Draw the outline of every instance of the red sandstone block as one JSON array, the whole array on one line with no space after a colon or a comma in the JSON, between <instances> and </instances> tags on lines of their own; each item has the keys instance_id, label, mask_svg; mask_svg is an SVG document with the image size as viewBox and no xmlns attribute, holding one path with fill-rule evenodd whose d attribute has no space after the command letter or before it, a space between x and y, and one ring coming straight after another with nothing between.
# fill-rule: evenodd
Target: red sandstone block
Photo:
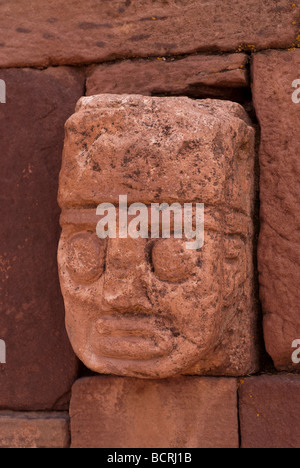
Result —
<instances>
[{"instance_id":1,"label":"red sandstone block","mask_svg":"<svg viewBox=\"0 0 300 468\"><path fill-rule=\"evenodd\" d=\"M254 85L253 89L254 103L262 131L261 137L260 158L261 229L258 253L258 264L260 276L260 291L264 314L264 333L267 350L279 370L300 369L300 364L292 363L292 343L300 338L300 317L299 313L300 295L300 258L299 239L300 221L299 198L300 165L299 154L300 138L299 129L300 103L296 103L297 91L292 85L300 76L300 50L292 51L270 51L258 54L254 57L253 70Z\"/></svg>"},{"instance_id":2,"label":"red sandstone block","mask_svg":"<svg viewBox=\"0 0 300 468\"><path fill-rule=\"evenodd\" d=\"M71 418L72 448L195 448L200 447L235 448L239 447L237 411L236 379L186 377L157 381L147 381L129 378L103 377L85 378L77 381L73 387L70 412Z\"/></svg>"},{"instance_id":3,"label":"red sandstone block","mask_svg":"<svg viewBox=\"0 0 300 468\"><path fill-rule=\"evenodd\" d=\"M239 390L240 409L241 439L243 448L300 448L300 442L299 438L300 430L300 376L285 375L275 376L249 377Z\"/></svg>"},{"instance_id":4,"label":"red sandstone block","mask_svg":"<svg viewBox=\"0 0 300 468\"><path fill-rule=\"evenodd\" d=\"M65 407L65 396L70 390L77 373L77 363L65 332L63 300L60 293L57 270L56 253L59 234L59 209L56 201L65 121L73 111L76 101L83 92L83 76L74 70L65 68L44 70L16 69L0 71L0 78L6 82L7 104L0 104L0 127L1 131L0 154L1 173L0 280L0 339L6 342L7 363L0 366L0 408L19 410L41 410Z\"/></svg>"},{"instance_id":5,"label":"red sandstone block","mask_svg":"<svg viewBox=\"0 0 300 468\"><path fill-rule=\"evenodd\" d=\"M26 413L0 412L0 448L68 448L70 443L69 428L69 418L67 413Z\"/></svg>"},{"instance_id":6,"label":"red sandstone block","mask_svg":"<svg viewBox=\"0 0 300 468\"><path fill-rule=\"evenodd\" d=\"M84 7L81 0L25 0L9 0L0 2L0 67L25 66L45 66L53 64L71 64L101 62L118 58L147 57L193 53L201 51L225 51L258 50L270 48L287 48L296 43L299 25L299 7L298 2L283 0L266 0L262 1L252 0L245 2L226 0L184 0L157 0L115 0L105 1L85 0Z\"/></svg>"},{"instance_id":7,"label":"red sandstone block","mask_svg":"<svg viewBox=\"0 0 300 468\"><path fill-rule=\"evenodd\" d=\"M87 95L91 95L107 93L118 94L165 95L185 95L195 97L219 97L236 100L242 96L248 85L247 66L248 58L247 54L230 54L228 55L200 55L187 57L179 60L171 61L164 60L160 57L153 60L130 60L109 64L104 64L91 67L87 82Z\"/></svg>"}]
</instances>

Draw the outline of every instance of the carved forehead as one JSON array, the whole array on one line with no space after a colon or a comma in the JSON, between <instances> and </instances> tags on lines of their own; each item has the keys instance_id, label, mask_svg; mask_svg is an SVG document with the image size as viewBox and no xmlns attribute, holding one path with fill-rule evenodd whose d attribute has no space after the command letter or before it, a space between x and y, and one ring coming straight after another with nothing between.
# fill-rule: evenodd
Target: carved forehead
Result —
<instances>
[{"instance_id":1,"label":"carved forehead","mask_svg":"<svg viewBox=\"0 0 300 468\"><path fill-rule=\"evenodd\" d=\"M66 208L95 205L105 202L117 203L120 194L127 194L129 203L138 202L146 203L201 202L219 206L229 206L236 210L250 214L249 193L251 185L251 170L253 163L253 130L246 121L246 113L238 104L208 100L196 101L186 98L153 98L138 96L124 96L102 95L81 99L74 114L66 124L66 137L60 181L59 201L62 208Z\"/></svg>"}]
</instances>

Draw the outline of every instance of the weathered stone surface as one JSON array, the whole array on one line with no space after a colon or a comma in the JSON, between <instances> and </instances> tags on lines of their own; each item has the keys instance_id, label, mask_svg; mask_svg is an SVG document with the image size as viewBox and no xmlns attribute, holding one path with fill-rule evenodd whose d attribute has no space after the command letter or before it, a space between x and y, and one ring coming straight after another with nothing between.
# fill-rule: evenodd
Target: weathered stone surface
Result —
<instances>
[{"instance_id":1,"label":"weathered stone surface","mask_svg":"<svg viewBox=\"0 0 300 468\"><path fill-rule=\"evenodd\" d=\"M164 95L185 95L193 97L219 97L236 100L244 95L248 84L247 70L248 56L244 54L193 56L173 61L165 61L160 58L155 60L147 60L124 61L113 64L104 64L93 67L89 74L86 87L88 95L92 95L108 93L119 94Z\"/></svg>"},{"instance_id":2,"label":"weathered stone surface","mask_svg":"<svg viewBox=\"0 0 300 468\"><path fill-rule=\"evenodd\" d=\"M254 57L253 68L254 85L253 90L255 107L262 130L260 154L261 180L260 184L261 198L261 230L258 253L261 297L264 313L264 331L266 346L278 369L300 369L300 365L292 364L292 342L300 337L300 318L299 314L300 294L300 256L299 243L300 215L299 205L300 177L299 146L300 142L299 131L300 105L292 102L292 94L297 90L291 86L295 80L300 78L300 50L293 51L271 51L259 54Z\"/></svg>"},{"instance_id":3,"label":"weathered stone surface","mask_svg":"<svg viewBox=\"0 0 300 468\"><path fill-rule=\"evenodd\" d=\"M26 413L0 412L0 448L68 448L70 444L69 425L69 417L67 413Z\"/></svg>"},{"instance_id":4,"label":"weathered stone surface","mask_svg":"<svg viewBox=\"0 0 300 468\"><path fill-rule=\"evenodd\" d=\"M269 376L265 376L248 378L240 388L239 394L241 434L242 448L300 448L299 434L300 432L300 376L285 375L277 376Z\"/></svg>"},{"instance_id":5,"label":"weathered stone surface","mask_svg":"<svg viewBox=\"0 0 300 468\"><path fill-rule=\"evenodd\" d=\"M73 387L70 411L72 448L207 448L238 448L239 443L238 432L236 379L185 377L160 381L145 381L134 379L111 377L93 377L78 380Z\"/></svg>"},{"instance_id":6,"label":"weathered stone surface","mask_svg":"<svg viewBox=\"0 0 300 468\"><path fill-rule=\"evenodd\" d=\"M81 99L76 112L66 123L66 137L60 182L59 199L63 211L61 219L63 230L58 253L60 277L66 308L67 329L74 351L88 367L96 372L146 378L167 377L184 372L238 375L254 371L257 367L255 312L253 301L252 228L254 132L241 105L223 101L196 101L185 98L154 98L135 96L100 95ZM205 203L205 241L202 250L188 250L184 239L146 239L119 238L99 239L96 234L96 226L100 218L96 213L97 204L110 202L118 205L120 195L127 195L129 203Z\"/></svg>"},{"instance_id":7,"label":"weathered stone surface","mask_svg":"<svg viewBox=\"0 0 300 468\"><path fill-rule=\"evenodd\" d=\"M5 340L7 349L7 363L0 366L0 409L37 410L51 409L57 404L60 409L64 401L60 399L69 391L76 376L77 363L65 332L63 300L60 293L57 270L56 253L59 234L59 209L56 202L59 170L61 163L61 150L63 145L64 123L73 110L76 101L83 91L83 76L72 69L62 68L42 71L34 70L8 70L0 72L0 78L5 80L7 88L7 103L0 106L0 118L1 140L0 144L1 174L0 280L0 339Z\"/></svg>"},{"instance_id":8,"label":"weathered stone surface","mask_svg":"<svg viewBox=\"0 0 300 468\"><path fill-rule=\"evenodd\" d=\"M25 66L44 66L58 64L88 63L112 60L118 58L147 57L161 55L176 55L201 51L216 51L257 50L271 48L286 48L297 42L300 8L297 2L282 0L266 0L262 2L255 0L249 0L242 5L238 0L159 0L155 2L151 0L115 0L98 2L94 0L86 0L83 9L81 0L25 0L7 0L0 3L0 67Z\"/></svg>"}]
</instances>

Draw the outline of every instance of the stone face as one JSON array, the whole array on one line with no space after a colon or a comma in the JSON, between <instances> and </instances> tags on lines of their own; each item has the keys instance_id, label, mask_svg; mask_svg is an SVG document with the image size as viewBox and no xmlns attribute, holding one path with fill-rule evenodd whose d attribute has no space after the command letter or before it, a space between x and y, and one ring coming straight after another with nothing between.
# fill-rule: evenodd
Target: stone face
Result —
<instances>
[{"instance_id":1,"label":"stone face","mask_svg":"<svg viewBox=\"0 0 300 468\"><path fill-rule=\"evenodd\" d=\"M69 427L69 418L67 413L26 413L0 412L0 448L68 448L70 444Z\"/></svg>"},{"instance_id":2,"label":"stone face","mask_svg":"<svg viewBox=\"0 0 300 468\"><path fill-rule=\"evenodd\" d=\"M145 378L164 378L184 372L235 375L252 372L257 368L255 312L253 301L252 230L254 132L243 109L238 104L220 101L194 101L187 98L153 98L137 96L102 95L80 99L76 113L68 120L58 200L63 211L61 219L63 230L58 252L60 279L65 302L67 330L74 350L87 367L95 372ZM96 213L96 205L107 202L118 205L120 195L127 196L129 203L145 203L148 207L152 203L193 203L205 203L205 241L202 250L187 250L186 239L175 238L173 229L170 239L120 238L98 239L95 227L101 218ZM146 221L146 230L154 225L152 218Z\"/></svg>"},{"instance_id":3,"label":"stone face","mask_svg":"<svg viewBox=\"0 0 300 468\"><path fill-rule=\"evenodd\" d=\"M118 58L147 57L193 53L201 51L215 51L258 50L270 48L286 48L298 43L297 39L299 26L299 4L284 0L260 2L256 0L249 0L241 6L240 2L229 0L161 0L154 2L150 0L118 0L97 2L93 0L86 0L83 10L81 0L71 0L67 2L63 0L11 0L0 3L0 67L27 66L39 66L101 62Z\"/></svg>"},{"instance_id":4,"label":"stone face","mask_svg":"<svg viewBox=\"0 0 300 468\"><path fill-rule=\"evenodd\" d=\"M299 436L300 430L300 376L292 376L282 375L280 376L265 376L248 378L244 384L240 387L239 394L241 434L242 448L300 448Z\"/></svg>"},{"instance_id":5,"label":"stone face","mask_svg":"<svg viewBox=\"0 0 300 468\"><path fill-rule=\"evenodd\" d=\"M66 397L76 376L77 361L71 348L65 331L63 301L60 293L57 269L56 254L59 235L59 210L56 199L65 121L72 112L76 101L83 91L83 76L69 68L42 70L6 70L0 72L0 78L6 81L7 95L7 104L1 104L0 115L1 141L0 145L1 171L0 288L0 338L6 342L7 362L0 366L0 408L18 410L41 410L65 407Z\"/></svg>"},{"instance_id":6,"label":"stone face","mask_svg":"<svg viewBox=\"0 0 300 468\"><path fill-rule=\"evenodd\" d=\"M295 104L292 100L292 94L297 90L291 86L295 80L300 78L300 50L293 51L274 51L258 54L254 57L253 70L254 85L253 90L255 108L262 129L260 155L261 180L260 184L261 200L261 230L258 253L261 298L264 312L264 333L267 350L278 369L300 369L300 365L292 364L292 343L300 337L300 319L298 307L300 303L300 292L299 288L300 274L299 231L300 227L299 194L300 167L299 158L299 130L300 104Z\"/></svg>"},{"instance_id":7,"label":"stone face","mask_svg":"<svg viewBox=\"0 0 300 468\"><path fill-rule=\"evenodd\" d=\"M194 97L219 97L236 100L243 96L248 85L247 68L248 56L244 54L193 56L174 61L165 61L160 58L155 60L140 60L132 61L128 60L113 64L105 64L92 67L87 80L87 95L92 95L108 93L119 94L166 95L184 95Z\"/></svg>"},{"instance_id":8,"label":"stone face","mask_svg":"<svg viewBox=\"0 0 300 468\"><path fill-rule=\"evenodd\" d=\"M239 444L238 431L236 379L185 377L160 381L145 381L134 379L111 377L92 377L78 380L73 387L70 411L71 425L72 448L211 448L238 448Z\"/></svg>"}]
</instances>

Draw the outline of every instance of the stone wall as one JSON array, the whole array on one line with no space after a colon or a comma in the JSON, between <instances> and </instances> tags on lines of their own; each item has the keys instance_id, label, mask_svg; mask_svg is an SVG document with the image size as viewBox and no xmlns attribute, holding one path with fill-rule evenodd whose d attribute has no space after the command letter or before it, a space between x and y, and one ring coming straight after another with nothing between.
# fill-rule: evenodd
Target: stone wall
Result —
<instances>
[{"instance_id":1,"label":"stone wall","mask_svg":"<svg viewBox=\"0 0 300 468\"><path fill-rule=\"evenodd\" d=\"M300 95L300 3L287 0L210 1L196 0L120 1L5 0L0 3L0 78L7 86L0 89L1 166L0 291L0 339L6 343L5 364L0 356L0 447L151 447L184 448L199 447L300 447L300 351L300 319L299 308L300 256L299 250L300 214L298 200L300 189L299 135ZM79 97L106 93L163 97L229 100L240 104L248 114L256 133L256 153L253 170L254 192L247 194L253 203L254 243L247 256L255 264L251 345L256 364L251 367L229 375L224 369L202 372L196 367L187 375L166 379L148 381L125 377L95 375L79 362L72 349L65 330L63 300L59 285L56 256L60 231L57 199L59 172L61 167L65 122L74 112Z\"/></svg>"}]
</instances>

